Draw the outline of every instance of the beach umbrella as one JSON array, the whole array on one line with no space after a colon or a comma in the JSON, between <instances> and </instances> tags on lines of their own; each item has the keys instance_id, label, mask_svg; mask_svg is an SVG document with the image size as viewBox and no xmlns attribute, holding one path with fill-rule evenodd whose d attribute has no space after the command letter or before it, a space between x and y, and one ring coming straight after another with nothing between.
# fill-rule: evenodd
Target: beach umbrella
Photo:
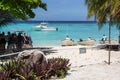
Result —
<instances>
[{"instance_id":1,"label":"beach umbrella","mask_svg":"<svg viewBox=\"0 0 120 80\"><path fill-rule=\"evenodd\" d=\"M26 31L22 30L17 30L14 32L17 32L22 33Z\"/></svg>"}]
</instances>

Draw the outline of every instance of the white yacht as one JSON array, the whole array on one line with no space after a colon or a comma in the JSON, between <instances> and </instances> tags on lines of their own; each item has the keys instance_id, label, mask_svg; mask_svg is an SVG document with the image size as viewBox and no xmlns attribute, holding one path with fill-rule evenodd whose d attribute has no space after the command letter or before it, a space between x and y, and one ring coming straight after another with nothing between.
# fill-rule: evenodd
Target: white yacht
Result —
<instances>
[{"instance_id":1,"label":"white yacht","mask_svg":"<svg viewBox=\"0 0 120 80\"><path fill-rule=\"evenodd\" d=\"M48 27L47 24L48 23L43 22L41 23L39 24L41 25L35 26L35 30L38 31L57 31L59 29L57 28Z\"/></svg>"}]
</instances>

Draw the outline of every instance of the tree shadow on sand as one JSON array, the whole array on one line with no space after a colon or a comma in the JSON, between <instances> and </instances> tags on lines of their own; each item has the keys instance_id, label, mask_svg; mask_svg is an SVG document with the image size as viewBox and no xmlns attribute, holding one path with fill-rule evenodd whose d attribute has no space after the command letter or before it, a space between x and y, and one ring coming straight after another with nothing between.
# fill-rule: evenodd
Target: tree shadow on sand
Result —
<instances>
[{"instance_id":1,"label":"tree shadow on sand","mask_svg":"<svg viewBox=\"0 0 120 80\"><path fill-rule=\"evenodd\" d=\"M57 50L53 49L53 47L34 47L32 48L23 48L22 50L18 51L9 52L9 53L5 51L1 51L0 54L0 60L14 59L14 58L18 56L19 53L25 50L39 50L43 52L45 54L43 55L48 55L54 53L56 53Z\"/></svg>"},{"instance_id":2,"label":"tree shadow on sand","mask_svg":"<svg viewBox=\"0 0 120 80\"><path fill-rule=\"evenodd\" d=\"M53 53L56 53L57 50L53 49L53 47L36 47L32 48L23 48L22 52L24 50L32 50L36 49L41 51L46 55Z\"/></svg>"},{"instance_id":3,"label":"tree shadow on sand","mask_svg":"<svg viewBox=\"0 0 120 80\"><path fill-rule=\"evenodd\" d=\"M95 48L100 49L102 49L109 50L109 46L110 46L110 50L113 51L119 51L119 45L118 44L112 45L104 44L106 45L99 45Z\"/></svg>"}]
</instances>

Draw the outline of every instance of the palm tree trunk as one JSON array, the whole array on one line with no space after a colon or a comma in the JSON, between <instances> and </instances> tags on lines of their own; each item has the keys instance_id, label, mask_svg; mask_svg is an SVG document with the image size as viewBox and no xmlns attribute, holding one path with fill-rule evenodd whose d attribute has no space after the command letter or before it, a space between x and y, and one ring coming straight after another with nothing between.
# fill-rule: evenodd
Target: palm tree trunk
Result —
<instances>
[{"instance_id":1,"label":"palm tree trunk","mask_svg":"<svg viewBox=\"0 0 120 80\"><path fill-rule=\"evenodd\" d=\"M110 66L110 62L111 50L111 26L110 22L112 21L109 21L109 46L108 59L108 63Z\"/></svg>"},{"instance_id":2,"label":"palm tree trunk","mask_svg":"<svg viewBox=\"0 0 120 80\"><path fill-rule=\"evenodd\" d=\"M118 41L119 39L118 44L118 50L120 50L120 28L119 30L119 34Z\"/></svg>"},{"instance_id":3,"label":"palm tree trunk","mask_svg":"<svg viewBox=\"0 0 120 80\"><path fill-rule=\"evenodd\" d=\"M119 39L118 43L120 44L120 30L119 28L119 32L118 41Z\"/></svg>"},{"instance_id":4,"label":"palm tree trunk","mask_svg":"<svg viewBox=\"0 0 120 80\"><path fill-rule=\"evenodd\" d=\"M111 16L109 16L109 46L108 59L108 65L110 65L111 53ZM110 0L109 3L111 6L112 1L113 0ZM111 7L109 8L110 10L111 12Z\"/></svg>"}]
</instances>

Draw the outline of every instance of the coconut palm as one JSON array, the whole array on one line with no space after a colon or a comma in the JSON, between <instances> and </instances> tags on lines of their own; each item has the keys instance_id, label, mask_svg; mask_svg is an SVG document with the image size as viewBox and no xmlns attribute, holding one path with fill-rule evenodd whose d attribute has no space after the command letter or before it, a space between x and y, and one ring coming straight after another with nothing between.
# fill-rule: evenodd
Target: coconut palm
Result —
<instances>
[{"instance_id":1,"label":"coconut palm","mask_svg":"<svg viewBox=\"0 0 120 80\"><path fill-rule=\"evenodd\" d=\"M106 24L110 11L110 7L109 0L86 0L86 4L88 7L88 16L87 17L89 18L93 16L95 16L95 18L99 26L99 30L100 29L104 26L101 25ZM102 16L101 17L101 15L102 15Z\"/></svg>"},{"instance_id":2,"label":"coconut palm","mask_svg":"<svg viewBox=\"0 0 120 80\"><path fill-rule=\"evenodd\" d=\"M115 0L117 1L113 4L115 5L112 15L114 20L115 25L116 23L117 28L119 31L119 35L118 39L119 37L118 41L120 45L120 0L119 2L119 0ZM119 45L119 50L120 48L120 47ZM118 8L115 8L116 7Z\"/></svg>"},{"instance_id":3,"label":"coconut palm","mask_svg":"<svg viewBox=\"0 0 120 80\"><path fill-rule=\"evenodd\" d=\"M120 16L120 15L118 15L120 11L119 6L120 8L120 3L119 5L120 1L118 0L86 0L86 4L88 8L88 18L93 17L91 16L95 16L95 18L98 24L100 30L103 26L103 24L107 23L108 20L109 24L109 45L111 44L110 39L111 41L111 35L110 37L111 33L111 26L117 23L118 26L119 24L118 23L120 22L118 22L120 19L119 20ZM108 60L108 64L110 64L110 46L109 47L109 55L107 56L109 56Z\"/></svg>"}]
</instances>

